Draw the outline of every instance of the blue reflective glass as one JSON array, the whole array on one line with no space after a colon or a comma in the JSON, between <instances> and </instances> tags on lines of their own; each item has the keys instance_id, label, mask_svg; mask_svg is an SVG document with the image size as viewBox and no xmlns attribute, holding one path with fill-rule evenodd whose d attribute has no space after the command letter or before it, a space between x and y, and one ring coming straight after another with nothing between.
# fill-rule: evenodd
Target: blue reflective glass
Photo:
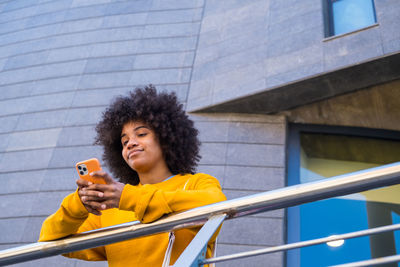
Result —
<instances>
[{"instance_id":1,"label":"blue reflective glass","mask_svg":"<svg viewBox=\"0 0 400 267\"><path fill-rule=\"evenodd\" d=\"M367 208L365 201L335 198L301 205L300 210L301 217L300 221L301 227L301 240L310 240L322 237L362 230L368 228ZM326 243L301 249L300 266L328 266L364 260L371 257L370 252L369 237L363 237L361 238L349 239L344 241L343 245L337 246L330 246Z\"/></svg>"},{"instance_id":2,"label":"blue reflective glass","mask_svg":"<svg viewBox=\"0 0 400 267\"><path fill-rule=\"evenodd\" d=\"M396 253L399 254L400 254L400 230L398 230L394 232L395 243L396 247ZM394 212L392 212L392 216L393 224L399 224L400 222L400 215Z\"/></svg>"},{"instance_id":3,"label":"blue reflective glass","mask_svg":"<svg viewBox=\"0 0 400 267\"><path fill-rule=\"evenodd\" d=\"M359 136L345 133L337 134L298 131L291 130L289 141L288 185L306 183L325 179L330 177L400 161L400 141L380 138L382 136ZM302 241L361 230L400 222L400 201L398 197L400 190L400 185L395 185L344 196L304 204L288 209L287 236L287 243ZM323 244L287 251L287 267L328 266L371 259L400 253L400 231L345 240L339 244Z\"/></svg>"},{"instance_id":4,"label":"blue reflective glass","mask_svg":"<svg viewBox=\"0 0 400 267\"><path fill-rule=\"evenodd\" d=\"M333 26L333 30L332 34L337 35L353 31L376 23L376 20L373 2L372 0L331 0L331 12Z\"/></svg>"}]
</instances>

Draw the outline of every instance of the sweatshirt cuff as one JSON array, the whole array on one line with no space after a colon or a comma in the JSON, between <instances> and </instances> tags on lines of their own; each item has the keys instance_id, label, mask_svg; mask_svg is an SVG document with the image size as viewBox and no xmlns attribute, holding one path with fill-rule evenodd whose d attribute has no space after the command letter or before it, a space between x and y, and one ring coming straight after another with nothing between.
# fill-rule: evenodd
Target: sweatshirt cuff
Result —
<instances>
[{"instance_id":1,"label":"sweatshirt cuff","mask_svg":"<svg viewBox=\"0 0 400 267\"><path fill-rule=\"evenodd\" d=\"M130 211L134 211L135 204L135 197L133 197L137 194L137 190L139 190L134 186L127 184L126 184L123 189L122 193L121 194L119 205L119 209L122 210Z\"/></svg>"},{"instance_id":2,"label":"sweatshirt cuff","mask_svg":"<svg viewBox=\"0 0 400 267\"><path fill-rule=\"evenodd\" d=\"M87 217L89 213L81 201L78 192L78 188L76 191L65 198L63 202L63 206L67 209L72 216L78 218L82 218Z\"/></svg>"}]
</instances>

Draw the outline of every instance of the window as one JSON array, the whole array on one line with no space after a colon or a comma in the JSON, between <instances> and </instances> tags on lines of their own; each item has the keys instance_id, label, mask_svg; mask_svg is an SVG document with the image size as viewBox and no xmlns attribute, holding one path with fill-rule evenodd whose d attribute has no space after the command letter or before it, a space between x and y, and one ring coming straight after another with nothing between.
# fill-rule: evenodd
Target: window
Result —
<instances>
[{"instance_id":1,"label":"window","mask_svg":"<svg viewBox=\"0 0 400 267\"><path fill-rule=\"evenodd\" d=\"M400 161L400 136L399 132L371 130L355 128L295 125L291 125L289 141L288 185L304 183ZM287 210L287 242L290 243L356 231L400 222L400 185L396 185L344 196L304 204ZM287 266L327 266L346 263L397 254L400 247L400 232L396 231L375 235L345 240L343 244L332 246L324 244L294 250L287 252Z\"/></svg>"},{"instance_id":2,"label":"window","mask_svg":"<svg viewBox=\"0 0 400 267\"><path fill-rule=\"evenodd\" d=\"M326 14L329 18L327 21L329 30L327 30L326 37L331 36L338 35L350 32L375 24L376 22L375 10L373 0L323 0L327 1L326 8L327 10Z\"/></svg>"}]
</instances>

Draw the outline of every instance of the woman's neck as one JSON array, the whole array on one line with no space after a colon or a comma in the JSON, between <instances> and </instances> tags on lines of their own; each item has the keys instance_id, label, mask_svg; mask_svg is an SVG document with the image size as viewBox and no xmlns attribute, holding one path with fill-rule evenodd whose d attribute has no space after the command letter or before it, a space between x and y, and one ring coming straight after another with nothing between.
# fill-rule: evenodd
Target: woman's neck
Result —
<instances>
[{"instance_id":1,"label":"woman's neck","mask_svg":"<svg viewBox=\"0 0 400 267\"><path fill-rule=\"evenodd\" d=\"M140 182L142 185L147 184L154 184L159 183L170 177L172 175L171 171L167 168L163 168L161 169L153 169L147 172L138 172Z\"/></svg>"}]
</instances>

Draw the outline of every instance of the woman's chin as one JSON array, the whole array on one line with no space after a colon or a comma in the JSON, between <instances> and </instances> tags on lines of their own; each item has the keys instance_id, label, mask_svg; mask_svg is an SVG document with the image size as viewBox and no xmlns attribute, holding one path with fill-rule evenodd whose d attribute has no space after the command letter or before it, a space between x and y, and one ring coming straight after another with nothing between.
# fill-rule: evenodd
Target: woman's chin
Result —
<instances>
[{"instance_id":1,"label":"woman's chin","mask_svg":"<svg viewBox=\"0 0 400 267\"><path fill-rule=\"evenodd\" d=\"M132 169L138 173L142 173L147 171L145 170L149 168L145 168L147 167L141 164L135 163L136 164L131 164L129 165Z\"/></svg>"}]
</instances>

